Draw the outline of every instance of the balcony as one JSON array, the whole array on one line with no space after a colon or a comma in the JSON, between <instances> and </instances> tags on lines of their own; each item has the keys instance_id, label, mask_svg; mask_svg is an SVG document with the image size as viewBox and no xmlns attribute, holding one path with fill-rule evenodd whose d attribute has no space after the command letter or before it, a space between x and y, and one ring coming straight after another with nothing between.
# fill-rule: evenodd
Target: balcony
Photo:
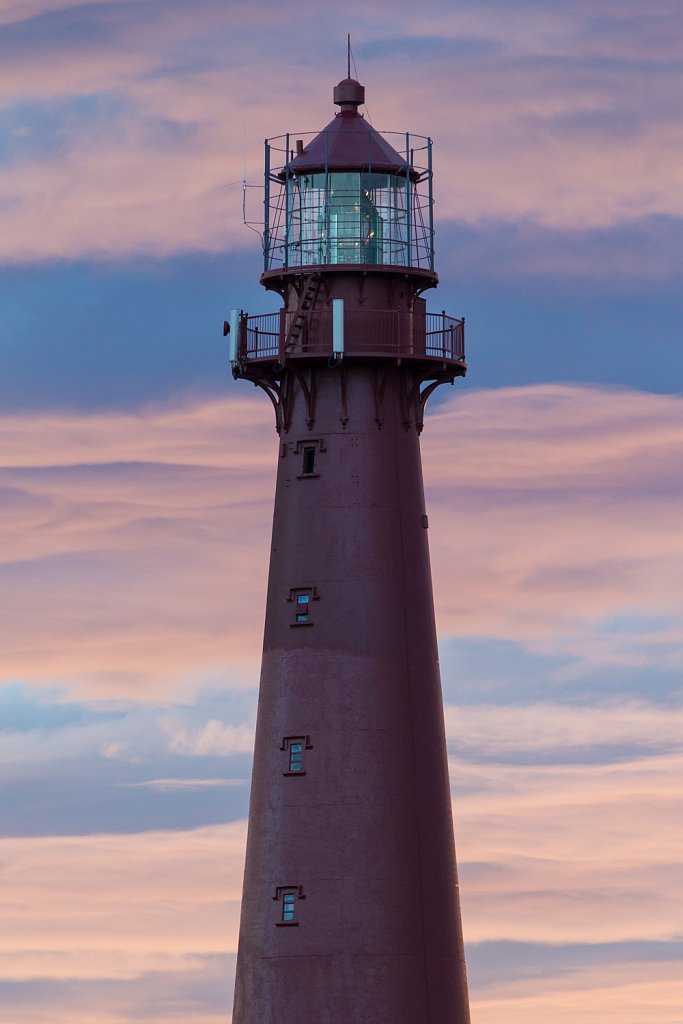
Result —
<instances>
[{"instance_id":1,"label":"balcony","mask_svg":"<svg viewBox=\"0 0 683 1024\"><path fill-rule=\"evenodd\" d=\"M448 364L459 364L465 371L464 321L441 313L410 312L405 310L378 310L346 309L344 315L344 357L355 357L428 360ZM333 354L332 311L327 308L311 310L304 314L283 309L274 313L251 316L243 313L240 320L237 353L239 363L266 362L284 362L290 359L330 358Z\"/></svg>"}]
</instances>

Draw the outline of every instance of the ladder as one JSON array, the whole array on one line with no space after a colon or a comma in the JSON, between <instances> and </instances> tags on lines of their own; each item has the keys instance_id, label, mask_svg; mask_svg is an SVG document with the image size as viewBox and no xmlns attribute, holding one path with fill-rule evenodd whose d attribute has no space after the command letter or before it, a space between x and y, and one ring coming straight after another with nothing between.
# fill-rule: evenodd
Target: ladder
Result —
<instances>
[{"instance_id":1,"label":"ladder","mask_svg":"<svg viewBox=\"0 0 683 1024\"><path fill-rule=\"evenodd\" d=\"M291 352L300 340L307 314L314 306L319 292L322 280L320 273L313 273L308 279L306 287L302 292L296 312L286 336L284 349L286 353Z\"/></svg>"}]
</instances>

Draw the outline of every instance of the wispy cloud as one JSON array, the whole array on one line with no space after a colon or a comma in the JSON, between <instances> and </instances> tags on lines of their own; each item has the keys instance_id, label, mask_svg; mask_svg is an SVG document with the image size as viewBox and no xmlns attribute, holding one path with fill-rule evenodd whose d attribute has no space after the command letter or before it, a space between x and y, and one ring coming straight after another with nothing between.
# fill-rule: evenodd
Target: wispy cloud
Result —
<instances>
[{"instance_id":1,"label":"wispy cloud","mask_svg":"<svg viewBox=\"0 0 683 1024\"><path fill-rule=\"evenodd\" d=\"M446 706L447 729L455 749L474 752L480 757L504 758L516 752L531 757L539 753L552 754L556 761L575 751L599 750L603 753L614 748L661 752L668 750L683 751L683 707L660 706L639 701L614 699L580 707L549 703L543 704Z\"/></svg>"},{"instance_id":2,"label":"wispy cloud","mask_svg":"<svg viewBox=\"0 0 683 1024\"><path fill-rule=\"evenodd\" d=\"M264 50L262 24L266 15L273 34L288 23L287 11L271 4L225 6L204 0L192 6L147 0L132 4L58 5L36 1L25 10L35 18L22 23L16 3L5 12L5 52L0 76L15 137L15 157L0 173L0 196L6 207L0 259L9 262L83 256L119 259L131 253L164 255L193 250L213 252L252 244L253 237L240 227L240 195L227 186L241 179L243 126L249 125L248 173L260 180L260 140L266 135L321 128L332 114L330 60L347 28L348 14L329 12L324 22L302 19L299 46L312 58L305 73L278 49ZM678 70L669 51L681 12L666 3L646 17L625 5L620 12L604 0L597 7L517 4L514 13L496 2L454 8L438 3L427 26L408 3L394 4L390 35L377 5L355 5L361 73L369 85L368 101L378 126L393 130L414 129L437 137L438 216L473 224L524 221L571 230L635 222L654 215L683 216L679 176L681 145L675 102ZM61 141L56 148L36 145L45 129L36 110L51 103L50 133ZM396 77L395 54L406 52ZM259 61L258 75L247 62ZM239 55L233 45L239 29Z\"/></svg>"},{"instance_id":3,"label":"wispy cloud","mask_svg":"<svg viewBox=\"0 0 683 1024\"><path fill-rule=\"evenodd\" d=\"M438 553L433 566L441 631L466 635L489 634L513 640L521 636L538 650L567 651L593 662L633 664L671 660L672 665L680 661L683 634L678 580L683 547L676 509L682 496L675 467L683 451L679 398L585 388L537 387L470 395L453 407L443 406L431 422L425 450L427 489ZM619 616L630 616L631 628L619 629Z\"/></svg>"},{"instance_id":4,"label":"wispy cloud","mask_svg":"<svg viewBox=\"0 0 683 1024\"><path fill-rule=\"evenodd\" d=\"M681 868L677 850L681 841L681 796L678 781L683 757L680 753L604 764L572 764L522 765L467 762L461 757L450 763L455 792L454 809L461 862L466 931L471 941L498 939L552 943L593 943L680 939ZM639 896L637 909L632 899L635 890Z\"/></svg>"},{"instance_id":5,"label":"wispy cloud","mask_svg":"<svg viewBox=\"0 0 683 1024\"><path fill-rule=\"evenodd\" d=\"M135 782L119 783L119 785L130 788L142 788L166 792L178 790L239 786L246 785L246 779L218 778L201 779L197 778L168 778L166 779L154 779Z\"/></svg>"},{"instance_id":6,"label":"wispy cloud","mask_svg":"<svg viewBox=\"0 0 683 1024\"><path fill-rule=\"evenodd\" d=\"M654 964L627 960L618 965L603 965L514 983L508 979L477 998L474 1007L474 1018L478 1024L500 1024L501 1017L511 1024L541 1024L551 1019L558 1024L636 1024L653 1021L659 1024L679 1024L681 999L680 960Z\"/></svg>"},{"instance_id":7,"label":"wispy cloud","mask_svg":"<svg viewBox=\"0 0 683 1024\"><path fill-rule=\"evenodd\" d=\"M160 720L160 726L169 736L169 749L177 754L195 756L223 756L239 753L250 753L253 748L254 738L254 730L252 726L227 724L212 718L202 727L192 730L184 728L171 717Z\"/></svg>"},{"instance_id":8,"label":"wispy cloud","mask_svg":"<svg viewBox=\"0 0 683 1024\"><path fill-rule=\"evenodd\" d=\"M4 677L58 682L81 694L155 700L177 697L199 673L223 666L225 686L256 685L277 445L268 408L239 398L173 410L151 410L138 416L66 415L4 417L0 429L7 466L0 474L7 545L2 556ZM423 444L440 634L511 639L534 650L568 654L587 665L680 665L683 633L680 581L683 546L677 509L682 494L678 469L683 445L680 398L575 387L548 386L466 394L431 415Z\"/></svg>"},{"instance_id":9,"label":"wispy cloud","mask_svg":"<svg viewBox=\"0 0 683 1024\"><path fill-rule=\"evenodd\" d=\"M504 980L474 987L474 1018L492 1019L493 1008L518 1021L525 1009L541 1022L555 1004L576 1009L578 1020L611 1024L620 1009L633 1024L643 1021L624 1007L642 1005L658 981L662 991L648 1021L671 1024L678 974L672 971L671 950L680 931L681 897L681 754L599 765L521 765L451 761L466 937L470 948L503 939L511 943L511 960ZM245 828L238 823L183 831L0 840L2 875L2 979L32 981L34 1014L45 979L80 985L78 1004L92 1006L108 983L128 986L112 990L115 1000L130 999L135 1019L151 976L171 994L193 977L206 989L196 1008L203 1013L218 978L229 974L226 957L235 951ZM543 972L514 972L515 943L536 946ZM640 942L640 947L597 970L605 943ZM660 944L661 955L646 961L646 943ZM556 951L551 965L543 960L542 949L550 944ZM581 948L584 967L576 966L576 950ZM230 996L223 990L223 1012ZM55 989L49 1005L58 1006Z\"/></svg>"},{"instance_id":10,"label":"wispy cloud","mask_svg":"<svg viewBox=\"0 0 683 1024\"><path fill-rule=\"evenodd\" d=\"M2 977L16 979L33 977L86 978L134 978L154 970L192 969L201 957L235 949L241 887L244 840L244 823L186 831L139 833L135 835L107 835L0 839L2 866Z\"/></svg>"}]
</instances>

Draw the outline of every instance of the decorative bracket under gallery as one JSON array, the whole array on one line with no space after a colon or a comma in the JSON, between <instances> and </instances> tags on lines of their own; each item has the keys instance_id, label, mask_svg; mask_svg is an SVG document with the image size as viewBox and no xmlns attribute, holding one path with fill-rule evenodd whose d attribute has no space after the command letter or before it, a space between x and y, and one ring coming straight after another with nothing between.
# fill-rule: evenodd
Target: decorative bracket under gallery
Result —
<instances>
[{"instance_id":1,"label":"decorative bracket under gallery","mask_svg":"<svg viewBox=\"0 0 683 1024\"><path fill-rule=\"evenodd\" d=\"M401 393L403 409L403 421L405 428L409 429L414 422L417 432L421 435L424 425L424 417L427 404L430 397L441 384L453 384L456 378L462 375L462 369L453 367L446 367L439 371L427 370L416 374L404 365L402 376L402 386Z\"/></svg>"},{"instance_id":2,"label":"decorative bracket under gallery","mask_svg":"<svg viewBox=\"0 0 683 1024\"><path fill-rule=\"evenodd\" d=\"M276 369L270 370L264 368L254 369L256 368L245 369L244 364L236 363L233 367L233 378L251 381L255 387L259 387L267 394L273 405L275 413L276 429L279 435L285 425L283 390L281 384L280 375Z\"/></svg>"},{"instance_id":3,"label":"decorative bracket under gallery","mask_svg":"<svg viewBox=\"0 0 683 1024\"><path fill-rule=\"evenodd\" d=\"M269 397L274 407L277 433L288 432L291 421L291 415L298 387L302 394L306 409L306 422L309 430L313 428L315 420L315 404L317 389L316 372L314 367L309 368L307 375L296 367L288 365L286 369L280 364L274 364L272 369L251 367L247 369L242 364L236 364L233 369L233 377L250 381L257 387L261 388Z\"/></svg>"}]
</instances>

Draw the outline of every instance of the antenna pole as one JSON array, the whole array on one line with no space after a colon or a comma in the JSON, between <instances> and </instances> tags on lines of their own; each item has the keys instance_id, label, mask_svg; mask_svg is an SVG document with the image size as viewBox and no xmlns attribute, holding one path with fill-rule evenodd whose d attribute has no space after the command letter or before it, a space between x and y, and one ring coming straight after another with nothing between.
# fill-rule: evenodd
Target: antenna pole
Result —
<instances>
[{"instance_id":1,"label":"antenna pole","mask_svg":"<svg viewBox=\"0 0 683 1024\"><path fill-rule=\"evenodd\" d=\"M351 55L350 32L347 36L347 78L351 78Z\"/></svg>"},{"instance_id":2,"label":"antenna pole","mask_svg":"<svg viewBox=\"0 0 683 1024\"><path fill-rule=\"evenodd\" d=\"M247 185L247 132L246 123L243 126L243 202L243 225L247 223L246 201Z\"/></svg>"}]
</instances>

